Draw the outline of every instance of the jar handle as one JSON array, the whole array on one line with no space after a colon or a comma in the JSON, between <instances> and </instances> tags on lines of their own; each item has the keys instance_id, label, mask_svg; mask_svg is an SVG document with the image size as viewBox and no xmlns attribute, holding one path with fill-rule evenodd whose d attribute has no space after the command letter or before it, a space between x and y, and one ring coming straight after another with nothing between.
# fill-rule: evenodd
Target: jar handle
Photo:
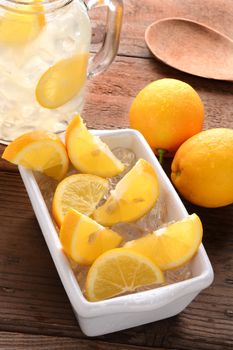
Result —
<instances>
[{"instance_id":1,"label":"jar handle","mask_svg":"<svg viewBox=\"0 0 233 350\"><path fill-rule=\"evenodd\" d=\"M114 59L117 54L118 49L119 45L122 21L123 11L123 0L87 0L86 3L88 10L89 10L95 7L104 6L108 6L107 20L106 29L104 38L102 46L99 52L95 56L90 59L88 77L91 77L100 73L107 69Z\"/></svg>"}]
</instances>

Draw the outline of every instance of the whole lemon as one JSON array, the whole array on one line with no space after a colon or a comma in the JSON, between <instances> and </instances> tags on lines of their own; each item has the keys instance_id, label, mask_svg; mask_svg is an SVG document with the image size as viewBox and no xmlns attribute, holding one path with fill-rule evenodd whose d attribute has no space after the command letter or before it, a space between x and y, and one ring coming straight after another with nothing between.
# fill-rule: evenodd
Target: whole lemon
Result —
<instances>
[{"instance_id":1,"label":"whole lemon","mask_svg":"<svg viewBox=\"0 0 233 350\"><path fill-rule=\"evenodd\" d=\"M225 128L217 128L204 131L192 137L182 144L175 155L172 164L172 171L171 178L175 186L178 190L186 199L195 204L205 207L221 207L233 203L233 130Z\"/></svg>"},{"instance_id":2,"label":"whole lemon","mask_svg":"<svg viewBox=\"0 0 233 350\"><path fill-rule=\"evenodd\" d=\"M184 141L202 130L204 117L204 108L201 99L195 90L188 84L178 80L165 78L151 83L141 90L134 100L129 113L130 125L131 127L140 131L144 136L149 144L157 155L159 150L163 150L165 155L172 156L179 147Z\"/></svg>"}]
</instances>

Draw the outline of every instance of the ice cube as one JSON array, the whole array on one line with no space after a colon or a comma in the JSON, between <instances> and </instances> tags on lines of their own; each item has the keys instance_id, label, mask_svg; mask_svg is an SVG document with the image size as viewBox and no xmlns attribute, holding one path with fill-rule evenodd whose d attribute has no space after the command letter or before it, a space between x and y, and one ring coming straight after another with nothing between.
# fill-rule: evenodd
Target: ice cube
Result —
<instances>
[{"instance_id":1,"label":"ice cube","mask_svg":"<svg viewBox=\"0 0 233 350\"><path fill-rule=\"evenodd\" d=\"M70 261L70 263L73 269L74 273L76 277L81 290L82 290L83 294L85 294L85 286L86 282L87 274L89 270L89 266L82 266L77 264L72 261Z\"/></svg>"},{"instance_id":2,"label":"ice cube","mask_svg":"<svg viewBox=\"0 0 233 350\"><path fill-rule=\"evenodd\" d=\"M143 217L136 222L137 226L143 230L148 233L150 233L156 230L160 227L164 225L166 222L167 214L166 203L161 193L154 207Z\"/></svg>"},{"instance_id":3,"label":"ice cube","mask_svg":"<svg viewBox=\"0 0 233 350\"><path fill-rule=\"evenodd\" d=\"M131 222L133 223L118 223L112 226L112 230L120 234L123 239L122 245L128 241L134 240L141 237L145 235L145 230L144 232L143 228L139 227L136 222Z\"/></svg>"},{"instance_id":4,"label":"ice cube","mask_svg":"<svg viewBox=\"0 0 233 350\"><path fill-rule=\"evenodd\" d=\"M117 158L125 165L125 168L124 173L128 172L134 165L136 162L136 157L135 153L131 150L127 148L121 147L116 147L118 148L114 148L112 151Z\"/></svg>"},{"instance_id":5,"label":"ice cube","mask_svg":"<svg viewBox=\"0 0 233 350\"><path fill-rule=\"evenodd\" d=\"M67 34L63 35L65 36L60 36L59 38L56 42L56 49L64 54L64 56L72 56L72 54L77 53L78 47L78 42L77 38L76 40L72 37L71 36L67 36Z\"/></svg>"},{"instance_id":6,"label":"ice cube","mask_svg":"<svg viewBox=\"0 0 233 350\"><path fill-rule=\"evenodd\" d=\"M126 148L120 147L118 147L112 150L112 151L115 156L124 164L125 168L123 172L116 176L111 178L109 181L109 184L110 190L114 189L116 185L135 164L136 162L136 157L135 153L131 150ZM109 194L107 194L105 198L107 198Z\"/></svg>"},{"instance_id":7,"label":"ice cube","mask_svg":"<svg viewBox=\"0 0 233 350\"><path fill-rule=\"evenodd\" d=\"M58 184L58 181L57 181L52 178L45 175L41 173L35 172L34 174L41 192L47 206L50 211L51 211L51 208L53 196L56 188Z\"/></svg>"},{"instance_id":8,"label":"ice cube","mask_svg":"<svg viewBox=\"0 0 233 350\"><path fill-rule=\"evenodd\" d=\"M40 56L42 55L32 55L31 57L27 59L24 63L21 64L20 68L20 72L21 80L24 85L25 83L27 87L31 87L35 90L36 85L40 78L43 73L48 69L50 65Z\"/></svg>"},{"instance_id":9,"label":"ice cube","mask_svg":"<svg viewBox=\"0 0 233 350\"><path fill-rule=\"evenodd\" d=\"M191 265L190 262L186 264L177 269L173 270L170 270L165 272L166 284L176 283L177 282L181 281L186 280L192 277Z\"/></svg>"}]
</instances>

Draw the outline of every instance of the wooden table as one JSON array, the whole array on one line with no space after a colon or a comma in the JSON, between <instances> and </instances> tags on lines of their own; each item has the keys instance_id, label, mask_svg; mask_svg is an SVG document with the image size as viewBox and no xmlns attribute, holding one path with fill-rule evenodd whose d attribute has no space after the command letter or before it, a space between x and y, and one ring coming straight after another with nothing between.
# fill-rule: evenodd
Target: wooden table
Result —
<instances>
[{"instance_id":1,"label":"wooden table","mask_svg":"<svg viewBox=\"0 0 233 350\"><path fill-rule=\"evenodd\" d=\"M48 251L17 169L1 160L0 167L0 313L0 349L73 349L86 350L93 349L104 350L187 349L214 350L233 349L233 206L216 209L204 209L184 202L189 212L195 212L200 215L204 225L204 243L215 272L215 280L211 287L202 292L182 313L175 317L158 322L93 339L83 335L77 323ZM85 109L83 115L89 127L98 128L120 128L128 126L128 112L131 102L138 91L148 83L162 77L178 78L191 84L199 93L205 104L205 128L220 127L233 127L233 85L229 83L204 79L181 73L155 60L146 48L143 37L146 26L158 18L168 17L173 15L205 20L209 24L214 24L227 34L233 37L232 17L233 13L233 1L227 0L228 8L218 8L219 0L211 1L211 8L216 8L216 17L210 16L207 1L175 0L126 0L123 33L118 57L106 73L93 79L89 85ZM92 13L96 29L94 40L96 44L100 41L102 25L100 19L101 15L99 11ZM225 26L220 25L215 19L225 16Z\"/></svg>"}]
</instances>

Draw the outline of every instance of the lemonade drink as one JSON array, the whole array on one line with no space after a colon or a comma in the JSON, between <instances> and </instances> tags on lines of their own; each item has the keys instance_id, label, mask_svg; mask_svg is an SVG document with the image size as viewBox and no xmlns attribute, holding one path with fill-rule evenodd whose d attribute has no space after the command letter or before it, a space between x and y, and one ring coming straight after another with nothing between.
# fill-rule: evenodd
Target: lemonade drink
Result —
<instances>
[{"instance_id":1,"label":"lemonade drink","mask_svg":"<svg viewBox=\"0 0 233 350\"><path fill-rule=\"evenodd\" d=\"M21 134L33 129L45 129L55 132L63 131L67 122L76 111L80 111L82 107L91 33L90 22L85 8L82 2L74 1L66 5L67 1L57 1L54 7L54 1L47 5L38 5L29 9L22 5L16 5L20 13L13 12L13 8L6 10L1 7L0 38L0 140L9 141ZM41 83L39 97L38 83L46 72L45 81ZM54 105L49 104L49 100L53 101ZM64 80L65 76L68 76L68 81ZM66 59L71 59L66 65ZM51 67L56 67L51 73ZM74 75L74 82L70 81ZM61 98L64 94L67 98Z\"/></svg>"}]
</instances>

